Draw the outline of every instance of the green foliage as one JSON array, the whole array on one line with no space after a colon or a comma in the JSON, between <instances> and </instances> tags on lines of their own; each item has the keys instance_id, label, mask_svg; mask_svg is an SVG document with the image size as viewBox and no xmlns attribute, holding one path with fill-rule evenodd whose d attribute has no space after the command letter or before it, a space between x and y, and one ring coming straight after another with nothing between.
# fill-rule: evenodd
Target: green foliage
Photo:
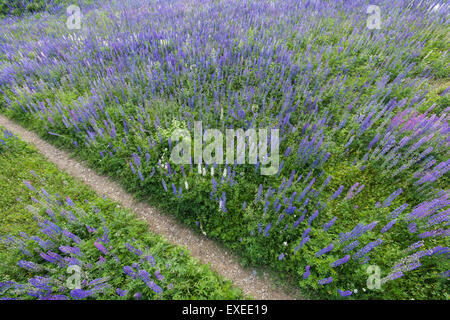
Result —
<instances>
[{"instance_id":1,"label":"green foliage","mask_svg":"<svg viewBox=\"0 0 450 320\"><path fill-rule=\"evenodd\" d=\"M32 0L18 1L4 0L0 0L0 16L13 15L18 16L22 15L26 13L32 13L36 12L41 11L47 8L47 1L41 0ZM55 4L61 1L57 0Z\"/></svg>"}]
</instances>

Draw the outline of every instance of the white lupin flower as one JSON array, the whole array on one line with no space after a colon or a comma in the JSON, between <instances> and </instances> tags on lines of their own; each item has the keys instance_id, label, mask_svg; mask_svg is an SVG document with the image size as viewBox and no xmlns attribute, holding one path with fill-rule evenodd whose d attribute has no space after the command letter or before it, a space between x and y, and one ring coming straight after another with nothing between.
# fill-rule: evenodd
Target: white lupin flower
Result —
<instances>
[{"instance_id":1,"label":"white lupin flower","mask_svg":"<svg viewBox=\"0 0 450 320\"><path fill-rule=\"evenodd\" d=\"M431 6L429 10L434 13L438 11L439 11L440 6L441 5L437 4L436 5L432 7Z\"/></svg>"},{"instance_id":2,"label":"white lupin flower","mask_svg":"<svg viewBox=\"0 0 450 320\"><path fill-rule=\"evenodd\" d=\"M358 293L358 290L356 289L354 289L354 293Z\"/></svg>"},{"instance_id":3,"label":"white lupin flower","mask_svg":"<svg viewBox=\"0 0 450 320\"><path fill-rule=\"evenodd\" d=\"M223 215L224 211L222 210L223 204L223 200L219 200L219 206L218 210L221 215Z\"/></svg>"},{"instance_id":4,"label":"white lupin flower","mask_svg":"<svg viewBox=\"0 0 450 320\"><path fill-rule=\"evenodd\" d=\"M202 174L202 168L201 163L198 163L198 174Z\"/></svg>"},{"instance_id":5,"label":"white lupin flower","mask_svg":"<svg viewBox=\"0 0 450 320\"><path fill-rule=\"evenodd\" d=\"M226 168L224 168L223 175L223 177L226 177L227 176L227 172Z\"/></svg>"},{"instance_id":6,"label":"white lupin flower","mask_svg":"<svg viewBox=\"0 0 450 320\"><path fill-rule=\"evenodd\" d=\"M202 168L202 172L203 176L206 176L206 168Z\"/></svg>"},{"instance_id":7,"label":"white lupin flower","mask_svg":"<svg viewBox=\"0 0 450 320\"><path fill-rule=\"evenodd\" d=\"M213 61L216 62L217 58L217 53L215 49L216 48L212 48L211 52L211 56Z\"/></svg>"},{"instance_id":8,"label":"white lupin flower","mask_svg":"<svg viewBox=\"0 0 450 320\"><path fill-rule=\"evenodd\" d=\"M203 229L201 224L200 223L200 227L202 234L206 236L207 235L205 231Z\"/></svg>"},{"instance_id":9,"label":"white lupin flower","mask_svg":"<svg viewBox=\"0 0 450 320\"><path fill-rule=\"evenodd\" d=\"M161 39L160 42L161 46L165 47L166 46L170 43L169 42L167 39Z\"/></svg>"},{"instance_id":10,"label":"white lupin flower","mask_svg":"<svg viewBox=\"0 0 450 320\"><path fill-rule=\"evenodd\" d=\"M188 190L189 188L189 186L187 180L184 181L185 187L185 189Z\"/></svg>"},{"instance_id":11,"label":"white lupin flower","mask_svg":"<svg viewBox=\"0 0 450 320\"><path fill-rule=\"evenodd\" d=\"M211 167L211 176L214 176L214 167Z\"/></svg>"}]
</instances>

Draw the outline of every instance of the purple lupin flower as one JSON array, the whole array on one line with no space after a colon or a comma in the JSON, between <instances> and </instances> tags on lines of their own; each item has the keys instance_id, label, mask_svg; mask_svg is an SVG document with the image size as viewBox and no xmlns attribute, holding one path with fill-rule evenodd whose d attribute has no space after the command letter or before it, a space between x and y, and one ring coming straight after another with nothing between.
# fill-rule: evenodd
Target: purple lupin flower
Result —
<instances>
[{"instance_id":1,"label":"purple lupin flower","mask_svg":"<svg viewBox=\"0 0 450 320\"><path fill-rule=\"evenodd\" d=\"M333 226L337 219L337 217L334 217L334 218L327 223L326 222L323 226L323 230L326 231L328 231L329 227L330 229L332 225Z\"/></svg>"},{"instance_id":2,"label":"purple lupin flower","mask_svg":"<svg viewBox=\"0 0 450 320\"><path fill-rule=\"evenodd\" d=\"M331 197L332 200L333 198L333 200L337 198L342 192L344 190L344 186L342 184L338 189Z\"/></svg>"},{"instance_id":3,"label":"purple lupin flower","mask_svg":"<svg viewBox=\"0 0 450 320\"><path fill-rule=\"evenodd\" d=\"M319 284L324 285L331 283L333 280L333 278L331 277L327 277L329 278L326 278L319 280L318 281Z\"/></svg>"},{"instance_id":4,"label":"purple lupin flower","mask_svg":"<svg viewBox=\"0 0 450 320\"><path fill-rule=\"evenodd\" d=\"M138 176L141 181L144 181L144 178L140 169L138 169Z\"/></svg>"},{"instance_id":5,"label":"purple lupin flower","mask_svg":"<svg viewBox=\"0 0 450 320\"><path fill-rule=\"evenodd\" d=\"M127 294L127 290L122 290L119 288L116 289L116 294L121 297L125 296Z\"/></svg>"},{"instance_id":6,"label":"purple lupin flower","mask_svg":"<svg viewBox=\"0 0 450 320\"><path fill-rule=\"evenodd\" d=\"M124 273L134 279L138 278L137 277L137 272L135 272L133 268L129 266L127 266L123 267L123 269Z\"/></svg>"},{"instance_id":7,"label":"purple lupin flower","mask_svg":"<svg viewBox=\"0 0 450 320\"><path fill-rule=\"evenodd\" d=\"M64 295L49 295L44 298L41 299L43 300L68 300L68 297Z\"/></svg>"},{"instance_id":8,"label":"purple lupin flower","mask_svg":"<svg viewBox=\"0 0 450 320\"><path fill-rule=\"evenodd\" d=\"M141 256L143 253L143 251L139 249L132 246L131 244L127 243L125 245L128 250L133 253L137 255L137 256Z\"/></svg>"},{"instance_id":9,"label":"purple lupin flower","mask_svg":"<svg viewBox=\"0 0 450 320\"><path fill-rule=\"evenodd\" d=\"M397 219L395 219L391 221L386 225L382 228L380 232L383 233L387 232L397 221Z\"/></svg>"},{"instance_id":10,"label":"purple lupin flower","mask_svg":"<svg viewBox=\"0 0 450 320\"><path fill-rule=\"evenodd\" d=\"M80 238L69 231L65 229L65 230L62 231L62 234L67 237L73 240L76 244L80 244L81 243L81 239Z\"/></svg>"},{"instance_id":11,"label":"purple lupin flower","mask_svg":"<svg viewBox=\"0 0 450 320\"><path fill-rule=\"evenodd\" d=\"M94 244L95 247L100 251L105 254L108 254L108 251L104 245L97 241Z\"/></svg>"},{"instance_id":12,"label":"purple lupin flower","mask_svg":"<svg viewBox=\"0 0 450 320\"><path fill-rule=\"evenodd\" d=\"M265 228L264 232L264 236L266 237L270 235L268 233L271 228L272 224L270 222Z\"/></svg>"},{"instance_id":13,"label":"purple lupin flower","mask_svg":"<svg viewBox=\"0 0 450 320\"><path fill-rule=\"evenodd\" d=\"M67 196L66 201L69 206L74 206L75 205L74 202L69 198L71 197L68 197Z\"/></svg>"},{"instance_id":14,"label":"purple lupin flower","mask_svg":"<svg viewBox=\"0 0 450 320\"><path fill-rule=\"evenodd\" d=\"M351 290L343 291L339 289L337 289L337 291L341 297L346 297L351 295L352 293L352 291Z\"/></svg>"},{"instance_id":15,"label":"purple lupin flower","mask_svg":"<svg viewBox=\"0 0 450 320\"><path fill-rule=\"evenodd\" d=\"M91 227L87 225L86 226L86 227L89 233L93 233L97 231L96 229Z\"/></svg>"},{"instance_id":16,"label":"purple lupin flower","mask_svg":"<svg viewBox=\"0 0 450 320\"><path fill-rule=\"evenodd\" d=\"M177 196L177 191L176 187L174 183L172 183L172 187L174 196Z\"/></svg>"},{"instance_id":17,"label":"purple lupin flower","mask_svg":"<svg viewBox=\"0 0 450 320\"><path fill-rule=\"evenodd\" d=\"M309 217L307 225L309 225L307 226L311 225L312 221L318 216L319 211L317 210L313 213L314 214Z\"/></svg>"},{"instance_id":18,"label":"purple lupin flower","mask_svg":"<svg viewBox=\"0 0 450 320\"><path fill-rule=\"evenodd\" d=\"M61 251L64 253L68 254L72 254L80 256L81 255L81 251L80 248L76 247L64 246L60 246L59 249Z\"/></svg>"},{"instance_id":19,"label":"purple lupin flower","mask_svg":"<svg viewBox=\"0 0 450 320\"><path fill-rule=\"evenodd\" d=\"M155 275L158 280L162 280L164 279L164 275L163 277L159 270L158 269L156 272L155 270Z\"/></svg>"},{"instance_id":20,"label":"purple lupin flower","mask_svg":"<svg viewBox=\"0 0 450 320\"><path fill-rule=\"evenodd\" d=\"M26 269L30 271L39 271L41 270L41 266L33 262L24 260L21 260L17 263L19 267Z\"/></svg>"},{"instance_id":21,"label":"purple lupin flower","mask_svg":"<svg viewBox=\"0 0 450 320\"><path fill-rule=\"evenodd\" d=\"M92 295L92 291L90 290L75 289L70 292L70 293L73 298L77 300L81 300L86 298Z\"/></svg>"},{"instance_id":22,"label":"purple lupin flower","mask_svg":"<svg viewBox=\"0 0 450 320\"><path fill-rule=\"evenodd\" d=\"M310 266L306 266L305 268L305 272L303 274L303 279L307 279L310 275Z\"/></svg>"},{"instance_id":23,"label":"purple lupin flower","mask_svg":"<svg viewBox=\"0 0 450 320\"><path fill-rule=\"evenodd\" d=\"M329 252L334 248L334 244L332 242L330 245L322 249L317 252L316 252L315 256L318 257Z\"/></svg>"},{"instance_id":24,"label":"purple lupin flower","mask_svg":"<svg viewBox=\"0 0 450 320\"><path fill-rule=\"evenodd\" d=\"M333 268L343 264L349 261L350 257L350 255L346 255L346 256L331 263L330 266L333 267Z\"/></svg>"},{"instance_id":25,"label":"purple lupin flower","mask_svg":"<svg viewBox=\"0 0 450 320\"><path fill-rule=\"evenodd\" d=\"M32 186L30 182L26 180L23 180L23 183L26 185L28 189L32 191L36 191L36 189Z\"/></svg>"}]
</instances>

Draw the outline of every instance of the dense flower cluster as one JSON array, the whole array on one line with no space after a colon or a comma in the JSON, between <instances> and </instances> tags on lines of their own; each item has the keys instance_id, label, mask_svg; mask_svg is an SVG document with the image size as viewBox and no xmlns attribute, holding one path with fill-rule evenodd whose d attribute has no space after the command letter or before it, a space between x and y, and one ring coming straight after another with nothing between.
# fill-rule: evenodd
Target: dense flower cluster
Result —
<instances>
[{"instance_id":1,"label":"dense flower cluster","mask_svg":"<svg viewBox=\"0 0 450 320\"><path fill-rule=\"evenodd\" d=\"M83 272L84 279L81 283L82 287L69 290L70 274L64 271L71 266L76 266L86 271L93 270L93 263L100 265L106 263L107 259L114 259L116 263L120 263L120 259L112 251L114 250L109 237L109 229L103 225L104 234L95 241L90 239L94 235L86 236L85 232L81 238L68 230L80 230L85 224L86 213L76 216L71 210L81 212L73 202L64 202L55 195L50 194L42 188L40 192L27 181L23 181L25 185L39 197L38 205L47 208L45 213L52 212L48 221L47 216L36 215L35 219L39 221L40 231L48 240L21 232L19 236L0 236L0 243L12 250L20 249L28 260L23 259L18 261L17 265L33 274L28 283L22 284L12 281L0 284L0 297L12 295L20 297L26 295L41 299L84 299L90 297L98 297L111 292L112 286L108 283L111 277L104 277L88 280L87 272ZM164 278L160 271L156 269L154 279L144 270L135 271L131 266L124 266L123 272L134 279L140 278L159 295L164 291L158 283L162 284ZM90 261L93 255L83 253L87 248L84 244L90 242L104 256L98 255L98 261ZM142 255L142 251L127 242L123 246L134 254ZM153 268L157 267L155 259L151 256L147 256L144 261L149 261L148 267ZM125 296L128 291L117 288L117 295ZM91 228L89 234L93 232L98 236L100 233ZM76 219L71 219L66 215L70 212ZM34 210L28 209L36 212L40 210L36 206ZM105 219L97 213L99 220ZM38 276L38 274L47 274L47 276ZM61 225L69 229L62 229ZM38 247L32 245L36 243Z\"/></svg>"}]
</instances>

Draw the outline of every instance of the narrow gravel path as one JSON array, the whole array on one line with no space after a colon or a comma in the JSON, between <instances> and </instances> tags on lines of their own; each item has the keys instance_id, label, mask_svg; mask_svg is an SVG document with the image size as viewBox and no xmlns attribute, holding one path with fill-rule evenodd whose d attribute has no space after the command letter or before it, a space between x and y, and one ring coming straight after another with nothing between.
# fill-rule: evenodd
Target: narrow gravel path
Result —
<instances>
[{"instance_id":1,"label":"narrow gravel path","mask_svg":"<svg viewBox=\"0 0 450 320\"><path fill-rule=\"evenodd\" d=\"M171 216L162 214L157 210L142 202L137 202L132 195L126 192L121 185L104 176L99 175L82 163L70 157L68 153L53 146L42 139L36 134L27 130L0 114L0 125L8 129L25 141L35 146L40 152L60 169L79 179L101 195L105 195L111 199L118 202L146 221L151 231L161 235L174 244L187 247L195 258L199 259L202 263L209 264L212 269L232 281L234 285L240 287L244 293L261 300L281 300L296 299L276 287L268 277L262 279L254 275L252 271L243 269L239 264L236 257L205 237L196 234L186 226L179 223Z\"/></svg>"}]
</instances>

